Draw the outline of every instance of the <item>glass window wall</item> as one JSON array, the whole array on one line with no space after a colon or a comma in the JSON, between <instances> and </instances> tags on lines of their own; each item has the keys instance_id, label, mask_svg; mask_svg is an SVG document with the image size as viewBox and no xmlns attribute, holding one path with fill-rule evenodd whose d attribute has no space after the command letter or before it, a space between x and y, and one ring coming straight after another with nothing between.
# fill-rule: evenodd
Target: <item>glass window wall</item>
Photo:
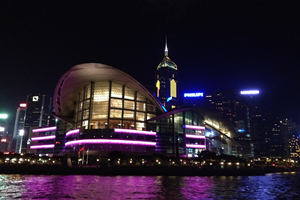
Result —
<instances>
[{"instance_id":1,"label":"glass window wall","mask_svg":"<svg viewBox=\"0 0 300 200\"><path fill-rule=\"evenodd\" d=\"M156 109L152 102L143 95L127 86L113 82L106 81L104 82L100 82L90 83L83 87L83 89L78 93L77 97L74 119L77 128L82 127L86 129L100 129L121 127L141 130L145 129L145 120L155 117Z\"/></svg>"}]
</instances>

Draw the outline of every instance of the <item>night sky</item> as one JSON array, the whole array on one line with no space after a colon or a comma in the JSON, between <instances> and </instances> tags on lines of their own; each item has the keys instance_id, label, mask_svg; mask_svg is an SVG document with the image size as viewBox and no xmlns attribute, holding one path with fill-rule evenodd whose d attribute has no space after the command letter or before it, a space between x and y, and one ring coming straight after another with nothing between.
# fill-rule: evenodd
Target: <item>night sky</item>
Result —
<instances>
[{"instance_id":1,"label":"night sky","mask_svg":"<svg viewBox=\"0 0 300 200\"><path fill-rule=\"evenodd\" d=\"M52 95L57 82L61 75L74 65L89 62L98 62L116 67L128 73L145 85L154 84L155 72L157 66L163 57L165 34L168 38L169 56L179 67L179 85L183 91L200 90L205 92L222 91L238 91L243 88L259 88L262 93L260 97L263 103L268 109L281 116L288 116L299 122L300 104L300 86L299 82L300 72L300 5L292 1L283 1L279 3L275 1L217 1L213 0L203 1L148 0L118 1L113 0L106 4L89 4L84 1L77 3L70 1L66 3L50 1L38 1L29 3L24 1L7 1L0 6L0 65L1 69L0 90L0 112L7 112L14 118L15 113L18 103L25 100L27 94L34 93L40 93Z\"/></svg>"}]
</instances>

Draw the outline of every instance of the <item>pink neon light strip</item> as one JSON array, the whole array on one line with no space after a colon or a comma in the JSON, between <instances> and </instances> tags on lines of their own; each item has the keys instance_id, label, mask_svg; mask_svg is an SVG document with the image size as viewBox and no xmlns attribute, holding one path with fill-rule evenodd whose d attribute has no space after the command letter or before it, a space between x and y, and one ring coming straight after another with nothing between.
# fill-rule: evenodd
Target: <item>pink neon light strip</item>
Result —
<instances>
[{"instance_id":1,"label":"pink neon light strip","mask_svg":"<svg viewBox=\"0 0 300 200\"><path fill-rule=\"evenodd\" d=\"M122 129L116 128L115 127L114 132L119 133L125 133L134 134L149 135L156 135L156 132L148 131L133 130L131 129Z\"/></svg>"},{"instance_id":2,"label":"pink neon light strip","mask_svg":"<svg viewBox=\"0 0 300 200\"><path fill-rule=\"evenodd\" d=\"M200 135L196 135L186 134L186 138L200 139L205 139L205 136Z\"/></svg>"},{"instance_id":3,"label":"pink neon light strip","mask_svg":"<svg viewBox=\"0 0 300 200\"><path fill-rule=\"evenodd\" d=\"M203 126L187 125L185 125L185 128L190 129L203 130L205 130L205 127Z\"/></svg>"},{"instance_id":4,"label":"pink neon light strip","mask_svg":"<svg viewBox=\"0 0 300 200\"><path fill-rule=\"evenodd\" d=\"M66 142L65 145L66 146L71 146L85 144L119 144L136 145L153 146L157 145L156 144L156 142L140 141L131 140L127 140L109 139L81 139L83 140L78 140Z\"/></svg>"},{"instance_id":5,"label":"pink neon light strip","mask_svg":"<svg viewBox=\"0 0 300 200\"><path fill-rule=\"evenodd\" d=\"M40 132L53 131L57 129L57 127L47 127L45 128L33 129L32 132L37 133L35 132Z\"/></svg>"},{"instance_id":6,"label":"pink neon light strip","mask_svg":"<svg viewBox=\"0 0 300 200\"><path fill-rule=\"evenodd\" d=\"M190 144L186 144L186 147L189 148L196 148L205 149L206 147L206 145Z\"/></svg>"},{"instance_id":7,"label":"pink neon light strip","mask_svg":"<svg viewBox=\"0 0 300 200\"><path fill-rule=\"evenodd\" d=\"M55 145L53 144L48 144L44 145L38 145L30 146L30 149L47 149L54 148Z\"/></svg>"},{"instance_id":8,"label":"pink neon light strip","mask_svg":"<svg viewBox=\"0 0 300 200\"><path fill-rule=\"evenodd\" d=\"M57 137L54 135L50 135L52 136L48 136L34 137L30 138L34 141L43 140L47 140L54 139Z\"/></svg>"},{"instance_id":9,"label":"pink neon light strip","mask_svg":"<svg viewBox=\"0 0 300 200\"><path fill-rule=\"evenodd\" d=\"M74 129L76 130L71 130L66 133L66 136L70 136L71 135L80 133L80 130L78 129Z\"/></svg>"}]
</instances>

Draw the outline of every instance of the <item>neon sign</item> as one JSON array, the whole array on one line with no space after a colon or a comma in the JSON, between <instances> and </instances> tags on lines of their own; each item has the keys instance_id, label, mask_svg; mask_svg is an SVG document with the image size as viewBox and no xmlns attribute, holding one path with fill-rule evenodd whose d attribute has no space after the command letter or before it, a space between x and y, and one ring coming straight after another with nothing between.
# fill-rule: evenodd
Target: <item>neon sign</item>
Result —
<instances>
[{"instance_id":1,"label":"neon sign","mask_svg":"<svg viewBox=\"0 0 300 200\"><path fill-rule=\"evenodd\" d=\"M204 95L204 93L202 92L198 92L194 93L184 93L184 97L187 98L194 98L197 97L195 98L199 97L203 97Z\"/></svg>"},{"instance_id":2,"label":"neon sign","mask_svg":"<svg viewBox=\"0 0 300 200\"><path fill-rule=\"evenodd\" d=\"M258 90L243 90L239 92L241 93L239 94L244 95L257 95L261 92Z\"/></svg>"}]
</instances>

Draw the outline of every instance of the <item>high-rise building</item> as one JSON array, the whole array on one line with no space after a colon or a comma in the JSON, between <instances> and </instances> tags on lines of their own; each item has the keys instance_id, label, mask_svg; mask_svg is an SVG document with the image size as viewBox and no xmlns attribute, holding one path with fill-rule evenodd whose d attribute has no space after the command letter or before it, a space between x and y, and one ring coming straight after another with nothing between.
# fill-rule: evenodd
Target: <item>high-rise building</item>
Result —
<instances>
[{"instance_id":1,"label":"high-rise building","mask_svg":"<svg viewBox=\"0 0 300 200\"><path fill-rule=\"evenodd\" d=\"M27 103L20 103L17 109L14 126L13 135L12 139L10 143L10 151L19 152L21 140L20 132L22 136L22 134L24 130L25 121L25 117L26 113Z\"/></svg>"},{"instance_id":2,"label":"high-rise building","mask_svg":"<svg viewBox=\"0 0 300 200\"><path fill-rule=\"evenodd\" d=\"M8 114L4 113L0 113L0 152L4 152L7 151L9 138L8 129L8 118L9 118Z\"/></svg>"},{"instance_id":3,"label":"high-rise building","mask_svg":"<svg viewBox=\"0 0 300 200\"><path fill-rule=\"evenodd\" d=\"M20 104L17 110L13 136L13 141L11 146L11 150L19 153L27 151L27 146L30 142L30 134L33 128L35 128L54 125L55 123L54 117L52 115L52 98L48 99L47 100L46 95L37 94L35 95L28 95L26 101L26 102Z\"/></svg>"},{"instance_id":4,"label":"high-rise building","mask_svg":"<svg viewBox=\"0 0 300 200\"><path fill-rule=\"evenodd\" d=\"M289 142L289 157L294 158L298 158L299 160L300 156L300 142L299 135L294 134L290 137Z\"/></svg>"},{"instance_id":5,"label":"high-rise building","mask_svg":"<svg viewBox=\"0 0 300 200\"><path fill-rule=\"evenodd\" d=\"M177 71L178 69L176 64L169 58L168 53L167 41L166 41L164 53L164 57L160 64L158 66L156 72L156 96L162 104L162 105L168 109L172 109L176 107L177 95Z\"/></svg>"},{"instance_id":6,"label":"high-rise building","mask_svg":"<svg viewBox=\"0 0 300 200\"><path fill-rule=\"evenodd\" d=\"M256 98L252 95L242 95L234 93L227 93L217 92L219 93L207 94L205 96L205 101L204 105L221 113L225 119L231 121L237 132L236 139L240 144L240 148L239 152L241 152L243 157L248 158L255 156L261 152L260 146L262 145L262 141L264 142L263 130L262 121L262 112Z\"/></svg>"},{"instance_id":7,"label":"high-rise building","mask_svg":"<svg viewBox=\"0 0 300 200\"><path fill-rule=\"evenodd\" d=\"M267 123L265 123L266 129L265 134L266 136L265 141L265 145L267 154L265 155L272 157L277 157L284 158L289 156L289 140L292 136L297 134L296 129L296 124L294 123L290 120L286 118L284 119L271 119L273 118L269 119Z\"/></svg>"}]
</instances>

